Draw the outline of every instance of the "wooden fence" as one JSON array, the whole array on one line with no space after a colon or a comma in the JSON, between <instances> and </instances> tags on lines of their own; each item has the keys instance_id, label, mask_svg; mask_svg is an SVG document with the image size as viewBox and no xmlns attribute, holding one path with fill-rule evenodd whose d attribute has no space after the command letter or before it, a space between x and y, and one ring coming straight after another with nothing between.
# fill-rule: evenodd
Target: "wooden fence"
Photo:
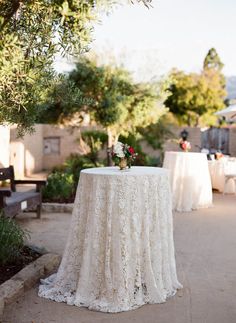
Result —
<instances>
[{"instance_id":1,"label":"wooden fence","mask_svg":"<svg viewBox=\"0 0 236 323\"><path fill-rule=\"evenodd\" d=\"M208 129L201 132L201 147L204 148L208 148L211 153L215 153L216 151L220 151L225 154L229 154L229 129L227 128L220 128L212 127Z\"/></svg>"}]
</instances>

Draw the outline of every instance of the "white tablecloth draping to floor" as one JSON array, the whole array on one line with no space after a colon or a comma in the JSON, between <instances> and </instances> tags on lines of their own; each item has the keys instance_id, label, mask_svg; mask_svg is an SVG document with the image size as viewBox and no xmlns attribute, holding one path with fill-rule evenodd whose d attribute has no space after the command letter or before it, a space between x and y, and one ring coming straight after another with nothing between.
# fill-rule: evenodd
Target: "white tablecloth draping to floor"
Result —
<instances>
[{"instance_id":1,"label":"white tablecloth draping to floor","mask_svg":"<svg viewBox=\"0 0 236 323\"><path fill-rule=\"evenodd\" d=\"M39 289L39 296L73 305L84 306L90 309L106 312L118 312L134 309L146 303L161 303L174 294L181 286L177 279L174 249L171 198L169 182L169 171L160 168L150 167L134 167L126 171L121 171L115 167L106 167L83 170L81 173L72 217L70 230L67 243L60 267L57 273L43 281Z\"/></svg>"},{"instance_id":2,"label":"white tablecloth draping to floor","mask_svg":"<svg viewBox=\"0 0 236 323\"><path fill-rule=\"evenodd\" d=\"M236 159L224 158L219 159L221 160L208 161L208 164L211 177L212 187L215 189L219 190L220 192L224 192L225 179L225 175L229 174L233 174L236 175ZM236 189L234 180L233 179L229 179L225 187L225 193L236 193Z\"/></svg>"},{"instance_id":3,"label":"white tablecloth draping to floor","mask_svg":"<svg viewBox=\"0 0 236 323\"><path fill-rule=\"evenodd\" d=\"M166 152L164 159L163 167L170 170L170 175L171 185L173 197L173 209L180 212L185 212L200 208L212 206L212 191L210 175L208 167L208 163L206 154L201 153L181 152Z\"/></svg>"}]
</instances>

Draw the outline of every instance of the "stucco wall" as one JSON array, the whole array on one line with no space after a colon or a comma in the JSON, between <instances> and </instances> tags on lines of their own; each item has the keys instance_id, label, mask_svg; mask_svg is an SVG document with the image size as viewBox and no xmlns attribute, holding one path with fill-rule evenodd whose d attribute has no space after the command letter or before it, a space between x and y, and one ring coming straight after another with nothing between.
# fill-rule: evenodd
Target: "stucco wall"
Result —
<instances>
[{"instance_id":1,"label":"stucco wall","mask_svg":"<svg viewBox=\"0 0 236 323\"><path fill-rule=\"evenodd\" d=\"M10 136L10 163L14 165L17 178L21 178L25 175L28 175L34 172L39 172L43 170L49 170L58 165L61 165L71 153L76 153L82 155L88 151L86 146L79 141L80 133L87 130L96 129L95 127L82 127L79 129L74 129L66 127L47 125L36 125L34 134L28 134L22 139L17 138L16 132L16 128L11 129ZM180 137L180 133L184 129L188 131L188 139L191 143L192 149L190 150L198 152L201 145L201 128L182 127L184 128L174 127L172 129L174 140L167 140L164 146L164 151L180 151L177 141ZM9 166L9 129L0 126L0 165ZM58 154L52 153L46 154L44 148L46 138L59 138L60 145ZM236 127L230 127L229 146L231 156L236 156ZM151 147L144 143L143 146L144 151L151 156L155 157L159 157L160 151L151 149Z\"/></svg>"},{"instance_id":2,"label":"stucco wall","mask_svg":"<svg viewBox=\"0 0 236 323\"><path fill-rule=\"evenodd\" d=\"M17 132L16 127L12 127L10 133L10 153L4 153L5 158L10 155L10 162L14 167L17 178L21 178L27 175L44 170L52 169L54 166L61 165L70 154L75 153L83 155L87 152L88 147L79 141L81 131L96 129L95 127L82 127L79 129L74 129L67 127L55 126L51 125L37 124L35 127L35 131L31 134L27 134L22 138L17 138ZM51 138L55 138L59 139L59 152L46 154L44 149L45 139L49 139Z\"/></svg>"},{"instance_id":3,"label":"stucco wall","mask_svg":"<svg viewBox=\"0 0 236 323\"><path fill-rule=\"evenodd\" d=\"M15 174L16 172L16 177L20 178L25 175L29 175L35 172L40 172L43 167L43 125L37 124L35 127L35 131L31 134L27 134L22 138L17 138L17 133L16 128L11 128L11 138L10 161L13 166L14 164Z\"/></svg>"},{"instance_id":4,"label":"stucco wall","mask_svg":"<svg viewBox=\"0 0 236 323\"><path fill-rule=\"evenodd\" d=\"M10 128L6 126L0 126L0 167L8 167L9 165L10 146Z\"/></svg>"},{"instance_id":5,"label":"stucco wall","mask_svg":"<svg viewBox=\"0 0 236 323\"><path fill-rule=\"evenodd\" d=\"M79 141L80 135L81 132L90 128L82 127L80 129L76 128L75 129L67 127L54 126L50 125L44 125L43 130L43 138L51 138L49 137L59 138L60 144L59 150L60 150L59 154L43 154L43 169L50 169L57 165L61 165L70 154L74 153L82 155L86 153L86 147L82 145Z\"/></svg>"},{"instance_id":6,"label":"stucco wall","mask_svg":"<svg viewBox=\"0 0 236 323\"><path fill-rule=\"evenodd\" d=\"M188 132L188 136L187 140L191 143L191 152L198 152L200 151L201 141L201 129L196 127L173 127L171 130L175 138L175 140L171 139L167 140L165 144L164 145L164 151L181 151L181 150L177 142L175 142L181 138L180 132L181 133L184 129Z\"/></svg>"}]
</instances>

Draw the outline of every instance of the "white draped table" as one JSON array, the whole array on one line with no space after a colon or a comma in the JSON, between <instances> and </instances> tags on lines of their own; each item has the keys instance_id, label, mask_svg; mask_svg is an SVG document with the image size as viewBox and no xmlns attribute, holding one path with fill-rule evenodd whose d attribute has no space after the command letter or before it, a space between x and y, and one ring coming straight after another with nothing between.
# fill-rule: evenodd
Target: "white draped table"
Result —
<instances>
[{"instance_id":1,"label":"white draped table","mask_svg":"<svg viewBox=\"0 0 236 323\"><path fill-rule=\"evenodd\" d=\"M117 312L131 310L147 303L161 303L174 294L181 286L177 279L174 249L171 198L168 171L160 168L148 167L134 167L126 171L121 171L115 167L106 167L83 170L80 176L71 223L70 231L61 264L57 273L44 280L39 289L39 296L60 302L65 302L71 305L84 306L90 309L106 312Z\"/></svg>"},{"instance_id":2,"label":"white draped table","mask_svg":"<svg viewBox=\"0 0 236 323\"><path fill-rule=\"evenodd\" d=\"M173 209L180 212L185 212L205 207L208 207L212 205L212 189L210 175L208 167L208 163L206 154L201 153L187 152L166 152L164 159L163 167L170 170L170 175L171 185L173 197Z\"/></svg>"},{"instance_id":3,"label":"white draped table","mask_svg":"<svg viewBox=\"0 0 236 323\"><path fill-rule=\"evenodd\" d=\"M218 190L219 192L232 193L236 193L236 189L234 180L228 180L228 181L225 186L225 175L229 174L233 174L236 175L236 161L235 159L225 158L224 157L219 160L208 161L208 164L211 177L212 185L213 188Z\"/></svg>"}]
</instances>

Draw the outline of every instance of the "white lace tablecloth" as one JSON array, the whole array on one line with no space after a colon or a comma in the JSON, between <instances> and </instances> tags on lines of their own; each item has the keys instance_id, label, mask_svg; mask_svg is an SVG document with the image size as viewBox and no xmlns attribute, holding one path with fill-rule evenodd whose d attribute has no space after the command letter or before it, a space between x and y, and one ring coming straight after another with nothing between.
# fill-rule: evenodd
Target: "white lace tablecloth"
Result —
<instances>
[{"instance_id":1,"label":"white lace tablecloth","mask_svg":"<svg viewBox=\"0 0 236 323\"><path fill-rule=\"evenodd\" d=\"M177 211L184 212L205 207L208 207L212 205L212 189L210 175L208 167L208 163L206 154L201 153L181 152L166 152L164 159L163 167L170 170L170 175L171 185L173 197L173 209Z\"/></svg>"},{"instance_id":2,"label":"white lace tablecloth","mask_svg":"<svg viewBox=\"0 0 236 323\"><path fill-rule=\"evenodd\" d=\"M126 171L121 171L114 167L85 169L81 173L71 222L71 226L67 243L61 264L57 273L43 281L39 289L39 296L60 302L65 302L71 305L84 306L90 309L106 312L117 312L131 310L147 303L162 303L170 296L174 295L177 289L182 287L177 280L174 250L171 198L168 171L160 168L148 167L134 167Z\"/></svg>"},{"instance_id":3,"label":"white lace tablecloth","mask_svg":"<svg viewBox=\"0 0 236 323\"><path fill-rule=\"evenodd\" d=\"M229 174L233 174L236 175L236 160L234 159L230 160L232 159L221 158L220 160L208 161L208 164L211 177L212 186L213 188L219 190L217 191L223 192L224 190L224 185L225 187L225 194L226 193L236 193L236 190L235 183L232 179L228 180L227 184L225 186L225 175Z\"/></svg>"}]
</instances>

